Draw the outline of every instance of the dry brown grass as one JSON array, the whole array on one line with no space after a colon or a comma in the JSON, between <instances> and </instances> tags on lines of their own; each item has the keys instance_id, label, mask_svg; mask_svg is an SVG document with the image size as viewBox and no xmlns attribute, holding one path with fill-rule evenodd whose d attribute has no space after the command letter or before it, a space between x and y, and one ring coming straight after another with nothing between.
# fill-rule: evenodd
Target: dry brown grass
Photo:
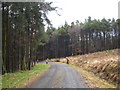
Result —
<instances>
[{"instance_id":1,"label":"dry brown grass","mask_svg":"<svg viewBox=\"0 0 120 90\"><path fill-rule=\"evenodd\" d=\"M106 88L116 88L116 86L112 84L111 84L104 80L99 78L98 76L97 78L95 74L94 76L94 74L79 67L74 65L69 65L71 66L77 70L79 73L80 71L80 73L82 76L83 78L84 76L85 82L89 87L90 88L102 88L106 90Z\"/></svg>"},{"instance_id":2,"label":"dry brown grass","mask_svg":"<svg viewBox=\"0 0 120 90\"><path fill-rule=\"evenodd\" d=\"M92 72L99 77L103 79L108 81L109 82L114 84L115 85L120 85L120 81L119 83L120 80L118 75L120 75L118 70L120 70L120 66L118 66L118 64L119 60L118 62L119 50L117 49L113 49L115 50L109 50L101 52L92 53L83 55L71 56L69 57L70 61L70 64L72 64L80 67L87 71ZM64 63L66 62L66 59L65 58L61 58L60 61Z\"/></svg>"}]
</instances>

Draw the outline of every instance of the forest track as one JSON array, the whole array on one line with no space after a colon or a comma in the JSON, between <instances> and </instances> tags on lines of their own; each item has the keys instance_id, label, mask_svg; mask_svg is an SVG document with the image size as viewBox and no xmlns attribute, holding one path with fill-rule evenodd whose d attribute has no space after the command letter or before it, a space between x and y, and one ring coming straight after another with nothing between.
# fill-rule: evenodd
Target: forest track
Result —
<instances>
[{"instance_id":1,"label":"forest track","mask_svg":"<svg viewBox=\"0 0 120 90\"><path fill-rule=\"evenodd\" d=\"M52 65L50 69L45 73L45 75L40 78L36 79L38 80L36 81L32 84L27 87L29 88L88 88L88 87L85 83L85 81L81 76L75 69L70 66L66 64L57 63L53 62L50 62L48 63Z\"/></svg>"}]
</instances>

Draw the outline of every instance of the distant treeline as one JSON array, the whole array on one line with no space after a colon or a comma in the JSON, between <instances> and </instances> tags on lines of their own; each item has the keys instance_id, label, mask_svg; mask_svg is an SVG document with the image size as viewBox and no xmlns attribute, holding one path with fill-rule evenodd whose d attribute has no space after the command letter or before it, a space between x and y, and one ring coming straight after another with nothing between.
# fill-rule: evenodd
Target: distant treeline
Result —
<instances>
[{"instance_id":1,"label":"distant treeline","mask_svg":"<svg viewBox=\"0 0 120 90\"><path fill-rule=\"evenodd\" d=\"M41 55L40 58L43 56L43 58L56 58L69 56L74 55L84 54L91 53L99 51L108 50L113 49L120 48L120 19L114 20L116 19L107 19L103 18L102 20L98 20L96 19L92 20L91 17L88 17L88 19L86 19L84 23L80 22L77 20L76 22L72 22L71 25L68 25L66 21L65 23L66 24L62 26L57 29L53 28L48 28L47 33L49 36L49 43L48 43L43 47L44 49L43 53L37 55Z\"/></svg>"}]
</instances>

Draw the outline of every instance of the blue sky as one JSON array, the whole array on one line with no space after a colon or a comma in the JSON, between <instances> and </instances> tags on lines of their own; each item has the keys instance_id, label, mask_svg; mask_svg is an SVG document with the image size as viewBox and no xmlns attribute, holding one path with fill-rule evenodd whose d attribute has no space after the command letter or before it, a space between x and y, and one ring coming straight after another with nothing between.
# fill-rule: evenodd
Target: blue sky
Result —
<instances>
[{"instance_id":1,"label":"blue sky","mask_svg":"<svg viewBox=\"0 0 120 90\"><path fill-rule=\"evenodd\" d=\"M80 20L78 21L84 22L85 18L86 20L88 16L91 16L93 20L94 19L100 19L104 18L109 19L110 17L110 19L114 18L117 19L118 17L118 3L120 0L44 0L50 2L52 1L53 2L52 6L56 6L63 9L58 10L58 13L62 16L58 16L55 12L50 12L48 15L48 16L51 21L53 25L53 26L57 28L57 27L62 25L67 21L69 25L72 21Z\"/></svg>"}]
</instances>

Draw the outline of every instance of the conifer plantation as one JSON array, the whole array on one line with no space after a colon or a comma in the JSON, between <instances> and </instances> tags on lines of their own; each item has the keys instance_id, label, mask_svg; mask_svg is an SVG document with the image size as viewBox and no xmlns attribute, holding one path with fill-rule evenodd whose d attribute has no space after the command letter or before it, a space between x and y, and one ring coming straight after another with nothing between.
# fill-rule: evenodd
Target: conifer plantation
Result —
<instances>
[{"instance_id":1,"label":"conifer plantation","mask_svg":"<svg viewBox=\"0 0 120 90\"><path fill-rule=\"evenodd\" d=\"M43 2L4 2L2 4L2 54L2 73L9 73L18 71L23 70L29 70L35 65L37 58L37 51L38 47L42 46L43 47L48 41L47 35L45 31L44 23L46 22L49 26L50 24L50 22L47 16L47 14L49 11L53 11L57 8L55 7L51 7L51 4L53 3Z\"/></svg>"},{"instance_id":2,"label":"conifer plantation","mask_svg":"<svg viewBox=\"0 0 120 90\"><path fill-rule=\"evenodd\" d=\"M66 21L64 25L63 25L57 28L54 28L51 23L48 16L47 17L48 12L52 11L56 11L57 7L53 7L51 6L52 2L26 2L3 2L2 5L2 74L9 73L11 73L22 70L31 70L32 67L34 67L37 61L41 61L46 59L57 58L75 55L86 54L101 51L120 48L120 19L115 20L114 18L112 19L107 19L103 18L102 20L97 19L93 19L90 17L83 22L81 22L77 20L69 25ZM48 24L47 29L45 28L46 26L45 22L46 23Z\"/></svg>"},{"instance_id":3,"label":"conifer plantation","mask_svg":"<svg viewBox=\"0 0 120 90\"><path fill-rule=\"evenodd\" d=\"M79 55L84 54L93 53L95 52L108 50L120 48L120 19L115 20L114 18L112 19L107 19L103 18L102 20L96 19L91 19L91 17L88 17L88 19L86 19L84 23L78 21L77 19L76 21L71 23L71 25L68 25L66 21L65 24L57 29L55 28L49 28L47 29L47 33L50 39L48 43L44 46L44 57L49 58L57 58L69 56L75 55ZM42 55L43 54L38 54L41 55ZM39 56L41 57L43 56Z\"/></svg>"}]
</instances>

